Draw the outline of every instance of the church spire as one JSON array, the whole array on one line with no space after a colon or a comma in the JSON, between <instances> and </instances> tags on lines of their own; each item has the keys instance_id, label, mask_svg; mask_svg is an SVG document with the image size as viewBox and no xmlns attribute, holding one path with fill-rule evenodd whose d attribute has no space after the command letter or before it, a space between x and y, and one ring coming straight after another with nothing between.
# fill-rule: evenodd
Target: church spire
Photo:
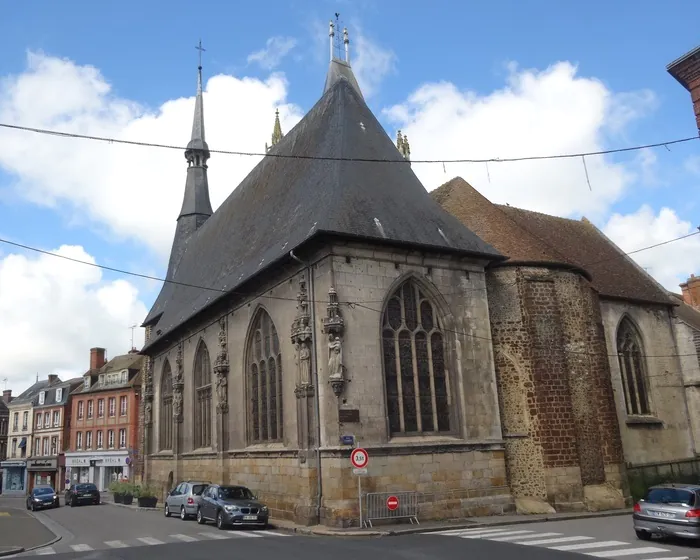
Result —
<instances>
[{"instance_id":1,"label":"church spire","mask_svg":"<svg viewBox=\"0 0 700 560\"><path fill-rule=\"evenodd\" d=\"M201 57L204 50L200 42L196 48L199 52L198 79L191 139L187 145L184 155L188 163L186 182L182 206L178 217L175 235L171 252L167 275L167 279L171 278L178 266L188 239L213 213L209 195L207 164L210 154L205 138Z\"/></svg>"},{"instance_id":2,"label":"church spire","mask_svg":"<svg viewBox=\"0 0 700 560\"><path fill-rule=\"evenodd\" d=\"M271 138L271 145L269 146L265 143L265 151L267 152L285 136L282 132L279 116L279 109L276 109L275 114L275 119L273 128L273 132Z\"/></svg>"}]
</instances>

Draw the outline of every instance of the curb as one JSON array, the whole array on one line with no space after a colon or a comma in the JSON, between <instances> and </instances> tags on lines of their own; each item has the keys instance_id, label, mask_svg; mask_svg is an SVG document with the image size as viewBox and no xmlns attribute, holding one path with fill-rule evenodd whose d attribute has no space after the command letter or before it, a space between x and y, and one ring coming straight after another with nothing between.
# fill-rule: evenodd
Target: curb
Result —
<instances>
[{"instance_id":1,"label":"curb","mask_svg":"<svg viewBox=\"0 0 700 560\"><path fill-rule=\"evenodd\" d=\"M10 556L13 555L18 554L25 551L26 550L22 547L13 547L15 548L11 548L8 550L0 550L0 557Z\"/></svg>"},{"instance_id":2,"label":"curb","mask_svg":"<svg viewBox=\"0 0 700 560\"><path fill-rule=\"evenodd\" d=\"M23 549L23 552L33 551L34 550L50 546L61 540L63 538L59 535L56 535L52 529L40 518L36 517L31 511L28 511L29 516L40 522L47 530L54 534L55 538L45 543Z\"/></svg>"}]
</instances>

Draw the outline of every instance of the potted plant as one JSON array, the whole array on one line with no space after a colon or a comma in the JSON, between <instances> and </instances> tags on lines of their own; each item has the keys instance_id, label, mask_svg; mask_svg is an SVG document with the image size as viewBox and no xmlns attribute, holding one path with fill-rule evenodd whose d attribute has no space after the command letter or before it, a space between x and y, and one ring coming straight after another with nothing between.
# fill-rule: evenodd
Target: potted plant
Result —
<instances>
[{"instance_id":1,"label":"potted plant","mask_svg":"<svg viewBox=\"0 0 700 560\"><path fill-rule=\"evenodd\" d=\"M134 493L134 484L123 482L123 490L122 503L126 505L130 505L133 503Z\"/></svg>"},{"instance_id":2,"label":"potted plant","mask_svg":"<svg viewBox=\"0 0 700 560\"><path fill-rule=\"evenodd\" d=\"M156 488L146 484L140 486L136 486L134 495L137 497L137 502L139 507L150 508L155 508L157 504L158 500L156 492Z\"/></svg>"},{"instance_id":3,"label":"potted plant","mask_svg":"<svg viewBox=\"0 0 700 560\"><path fill-rule=\"evenodd\" d=\"M117 503L123 503L124 491L124 483L119 481L115 481L110 484L109 489L113 494L114 502Z\"/></svg>"}]
</instances>

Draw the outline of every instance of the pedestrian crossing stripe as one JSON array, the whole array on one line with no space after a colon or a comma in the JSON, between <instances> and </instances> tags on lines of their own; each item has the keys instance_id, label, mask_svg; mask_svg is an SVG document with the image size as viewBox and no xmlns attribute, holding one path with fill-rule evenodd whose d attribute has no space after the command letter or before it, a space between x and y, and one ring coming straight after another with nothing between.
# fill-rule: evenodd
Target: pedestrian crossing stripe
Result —
<instances>
[{"instance_id":1,"label":"pedestrian crossing stripe","mask_svg":"<svg viewBox=\"0 0 700 560\"><path fill-rule=\"evenodd\" d=\"M609 559L632 560L638 557L648 560L688 560L688 556L663 556L664 553L673 554L671 550L651 545L655 543L634 544L623 541L599 541L592 537L583 535L571 536L565 536L560 533L548 532L540 532L523 529L519 526L504 526L496 528L486 526L463 529L454 529L425 533L429 535L456 537L464 539L478 539L516 544L527 546L537 546L562 551L569 551L597 558Z\"/></svg>"},{"instance_id":2,"label":"pedestrian crossing stripe","mask_svg":"<svg viewBox=\"0 0 700 560\"><path fill-rule=\"evenodd\" d=\"M9 517L10 515L10 513L8 512L0 512L0 517Z\"/></svg>"}]
</instances>

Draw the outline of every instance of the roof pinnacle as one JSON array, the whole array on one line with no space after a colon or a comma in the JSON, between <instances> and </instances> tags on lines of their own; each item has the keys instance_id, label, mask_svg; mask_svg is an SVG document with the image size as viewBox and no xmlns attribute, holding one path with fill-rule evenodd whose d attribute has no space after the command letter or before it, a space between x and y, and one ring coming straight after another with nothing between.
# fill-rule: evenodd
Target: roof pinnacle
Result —
<instances>
[{"instance_id":1,"label":"roof pinnacle","mask_svg":"<svg viewBox=\"0 0 700 560\"><path fill-rule=\"evenodd\" d=\"M205 138L205 132L203 110L202 62L202 54L206 49L202 48L201 39L196 47L199 52L198 77L194 116L191 139L185 152L185 156L189 165L206 166L206 161L211 156Z\"/></svg>"},{"instance_id":2,"label":"roof pinnacle","mask_svg":"<svg viewBox=\"0 0 700 560\"><path fill-rule=\"evenodd\" d=\"M275 118L271 140L271 144L269 147L266 142L265 151L267 152L285 136L282 132L281 125L279 117L279 110L280 109L276 108L275 113Z\"/></svg>"}]
</instances>

